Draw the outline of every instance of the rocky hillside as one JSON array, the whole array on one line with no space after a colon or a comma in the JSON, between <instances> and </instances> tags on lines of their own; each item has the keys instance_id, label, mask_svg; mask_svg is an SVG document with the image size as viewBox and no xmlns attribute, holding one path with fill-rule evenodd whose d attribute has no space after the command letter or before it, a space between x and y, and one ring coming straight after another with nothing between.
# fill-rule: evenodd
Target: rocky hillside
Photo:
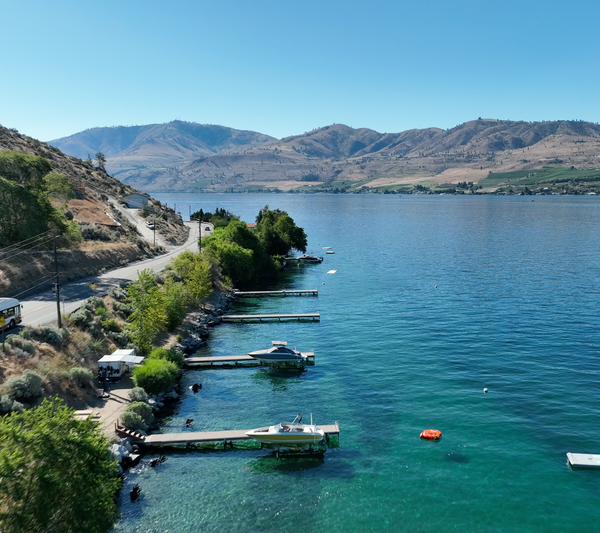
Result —
<instances>
[{"instance_id":1,"label":"rocky hillside","mask_svg":"<svg viewBox=\"0 0 600 533\"><path fill-rule=\"evenodd\" d=\"M69 218L78 224L84 240L77 242L63 237L60 242L62 262L61 270L68 279L91 275L108 268L118 267L146 256L156 255L162 251L142 239L135 226L123 213L123 207L119 204L120 196L137 191L89 163L62 153L58 148L0 126L0 151L6 150L44 157L50 162L53 171L60 173L75 184L75 198L68 202L66 209ZM38 246L29 251L22 248L20 253L5 253L0 245L0 296L13 296L30 287L34 287L52 275L49 269L54 264L51 251ZM161 217L159 229L165 242L175 245L185 242L189 231L181 222L181 217L154 200L150 200L150 207L144 216L151 218Z\"/></svg>"},{"instance_id":2,"label":"rocky hillside","mask_svg":"<svg viewBox=\"0 0 600 533\"><path fill-rule=\"evenodd\" d=\"M408 130L398 133L380 133L366 128L356 129L340 124L331 125L304 134L277 140L256 134L249 143L236 146L231 142L213 146L211 154L182 141L178 128L161 129L157 138L147 129L146 145L125 149L119 143L104 148L117 177L133 187L154 191L195 191L288 190L310 185L346 186L350 184L377 187L432 181L440 183L475 182L482 180L491 172L495 173L552 166L587 168L600 168L600 125L583 121L523 122L477 119L448 130L433 128ZM92 151L104 149L102 144L91 146ZM68 138L73 139L88 133L84 132Z\"/></svg>"}]
</instances>

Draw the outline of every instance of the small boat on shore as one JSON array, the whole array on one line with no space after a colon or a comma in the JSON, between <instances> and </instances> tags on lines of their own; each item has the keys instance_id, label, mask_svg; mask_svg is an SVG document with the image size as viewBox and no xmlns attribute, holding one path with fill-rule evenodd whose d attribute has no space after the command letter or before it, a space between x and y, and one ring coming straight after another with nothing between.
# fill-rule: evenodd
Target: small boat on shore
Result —
<instances>
[{"instance_id":1,"label":"small boat on shore","mask_svg":"<svg viewBox=\"0 0 600 533\"><path fill-rule=\"evenodd\" d=\"M316 444L323 440L324 436L324 431L312 423L312 414L311 417L311 424L301 424L302 417L299 413L292 423L282 422L279 424L267 427L254 429L247 432L246 435L262 443L284 446L291 446Z\"/></svg>"},{"instance_id":2,"label":"small boat on shore","mask_svg":"<svg viewBox=\"0 0 600 533\"><path fill-rule=\"evenodd\" d=\"M267 349L250 352L247 354L255 359L265 362L274 363L284 362L289 363L305 363L308 359L298 351L287 347L287 342L283 341L272 341L272 347Z\"/></svg>"}]
</instances>

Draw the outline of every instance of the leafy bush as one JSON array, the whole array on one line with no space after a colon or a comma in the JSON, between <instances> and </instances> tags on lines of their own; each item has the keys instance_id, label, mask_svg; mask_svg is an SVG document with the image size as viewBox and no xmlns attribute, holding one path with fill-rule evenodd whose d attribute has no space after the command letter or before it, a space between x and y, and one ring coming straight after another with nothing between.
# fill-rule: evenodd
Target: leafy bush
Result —
<instances>
[{"instance_id":1,"label":"leafy bush","mask_svg":"<svg viewBox=\"0 0 600 533\"><path fill-rule=\"evenodd\" d=\"M54 346L58 346L62 343L63 339L63 335L62 330L59 330L50 326L43 325L31 328L33 336L43 342L46 342Z\"/></svg>"},{"instance_id":2,"label":"leafy bush","mask_svg":"<svg viewBox=\"0 0 600 533\"><path fill-rule=\"evenodd\" d=\"M19 402L13 400L6 395L2 395L0 398L0 416L3 416L13 411L23 412L23 405Z\"/></svg>"},{"instance_id":3,"label":"leafy bush","mask_svg":"<svg viewBox=\"0 0 600 533\"><path fill-rule=\"evenodd\" d=\"M35 350L35 344L29 341L25 340L23 340L21 344L21 349L24 351L30 353L28 354L33 354Z\"/></svg>"},{"instance_id":4,"label":"leafy bush","mask_svg":"<svg viewBox=\"0 0 600 533\"><path fill-rule=\"evenodd\" d=\"M82 306L83 309L96 310L99 308L104 306L104 303L102 298L96 296L92 296L85 301Z\"/></svg>"},{"instance_id":5,"label":"leafy bush","mask_svg":"<svg viewBox=\"0 0 600 533\"><path fill-rule=\"evenodd\" d=\"M173 363L164 359L154 358L147 358L141 366L133 368L133 379L134 383L137 387L141 387L150 393L157 393L169 389L174 383L178 373L178 367Z\"/></svg>"},{"instance_id":6,"label":"leafy bush","mask_svg":"<svg viewBox=\"0 0 600 533\"><path fill-rule=\"evenodd\" d=\"M127 332L117 332L109 331L107 335L116 345L122 348L127 348L130 341L129 336Z\"/></svg>"},{"instance_id":7,"label":"leafy bush","mask_svg":"<svg viewBox=\"0 0 600 533\"><path fill-rule=\"evenodd\" d=\"M116 332L120 332L121 328L115 319L111 318L107 318L101 322L102 328L107 331Z\"/></svg>"},{"instance_id":8,"label":"leafy bush","mask_svg":"<svg viewBox=\"0 0 600 533\"><path fill-rule=\"evenodd\" d=\"M18 334L24 339L29 339L32 337L32 333L30 328L25 328Z\"/></svg>"},{"instance_id":9,"label":"leafy bush","mask_svg":"<svg viewBox=\"0 0 600 533\"><path fill-rule=\"evenodd\" d=\"M147 426L142 418L137 413L130 411L124 411L119 417L121 422L125 427L133 430L140 429L144 430L147 429Z\"/></svg>"},{"instance_id":10,"label":"leafy bush","mask_svg":"<svg viewBox=\"0 0 600 533\"><path fill-rule=\"evenodd\" d=\"M149 358L162 359L175 363L179 368L183 367L184 359L184 355L181 351L174 347L168 350L163 348L156 348L149 353Z\"/></svg>"},{"instance_id":11,"label":"leafy bush","mask_svg":"<svg viewBox=\"0 0 600 533\"><path fill-rule=\"evenodd\" d=\"M14 400L29 400L41 394L42 377L38 374L26 368L22 375L12 378L11 378L5 383L4 388L9 397Z\"/></svg>"},{"instance_id":12,"label":"leafy bush","mask_svg":"<svg viewBox=\"0 0 600 533\"><path fill-rule=\"evenodd\" d=\"M110 297L117 301L122 301L126 299L127 297L127 293L123 288L117 287L113 287L115 288L110 289L108 293Z\"/></svg>"},{"instance_id":13,"label":"leafy bush","mask_svg":"<svg viewBox=\"0 0 600 533\"><path fill-rule=\"evenodd\" d=\"M27 359L30 354L20 348L16 347L12 347L10 350L10 354L14 357L20 359Z\"/></svg>"},{"instance_id":14,"label":"leafy bush","mask_svg":"<svg viewBox=\"0 0 600 533\"><path fill-rule=\"evenodd\" d=\"M71 319L74 324L82 328L87 326L91 323L94 317L92 313L89 309L83 308L71 315Z\"/></svg>"},{"instance_id":15,"label":"leafy bush","mask_svg":"<svg viewBox=\"0 0 600 533\"><path fill-rule=\"evenodd\" d=\"M113 309L116 315L124 319L127 319L134 312L135 308L131 305L126 303L114 301L113 304Z\"/></svg>"},{"instance_id":16,"label":"leafy bush","mask_svg":"<svg viewBox=\"0 0 600 533\"><path fill-rule=\"evenodd\" d=\"M152 408L147 403L143 402L133 402L127 406L126 411L133 412L137 414L141 417L145 424L150 425L154 420L154 416L152 412Z\"/></svg>"},{"instance_id":17,"label":"leafy bush","mask_svg":"<svg viewBox=\"0 0 600 533\"><path fill-rule=\"evenodd\" d=\"M86 223L79 223L79 230L84 240L100 241L109 242L113 241L117 241L119 238L118 234L114 232L108 230L104 227L95 225L93 226Z\"/></svg>"},{"instance_id":18,"label":"leafy bush","mask_svg":"<svg viewBox=\"0 0 600 533\"><path fill-rule=\"evenodd\" d=\"M12 334L5 337L5 343L11 346L17 347L21 347L22 345L23 340L22 339L19 335L15 334Z\"/></svg>"},{"instance_id":19,"label":"leafy bush","mask_svg":"<svg viewBox=\"0 0 600 533\"><path fill-rule=\"evenodd\" d=\"M101 307L96 308L95 313L97 314L95 315L103 316L107 314L107 312L106 308L101 306Z\"/></svg>"},{"instance_id":20,"label":"leafy bush","mask_svg":"<svg viewBox=\"0 0 600 533\"><path fill-rule=\"evenodd\" d=\"M129 399L133 402L147 402L148 400L148 395L144 389L140 387L135 387L129 391L128 395Z\"/></svg>"},{"instance_id":21,"label":"leafy bush","mask_svg":"<svg viewBox=\"0 0 600 533\"><path fill-rule=\"evenodd\" d=\"M93 378L93 375L92 371L86 368L79 367L75 367L70 369L70 375L72 379L78 386L82 387L91 382Z\"/></svg>"}]
</instances>

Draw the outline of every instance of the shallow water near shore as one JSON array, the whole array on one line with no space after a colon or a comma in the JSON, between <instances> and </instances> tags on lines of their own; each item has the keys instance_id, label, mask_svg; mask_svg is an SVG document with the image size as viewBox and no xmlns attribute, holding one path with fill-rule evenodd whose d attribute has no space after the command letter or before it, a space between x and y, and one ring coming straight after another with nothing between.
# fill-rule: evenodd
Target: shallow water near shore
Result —
<instances>
[{"instance_id":1,"label":"shallow water near shore","mask_svg":"<svg viewBox=\"0 0 600 533\"><path fill-rule=\"evenodd\" d=\"M598 437L600 405L600 335L598 327L600 282L600 199L589 197L484 197L365 195L153 195L184 213L223 207L251 222L263 205L286 210L309 235L309 250L325 257L323 264L291 267L273 288L319 289L319 296L238 300L234 312L321 312L320 323L224 324L213 329L204 355L231 355L268 347L271 340L285 340L302 351L315 349L316 364L303 373L275 373L259 368L186 371L184 385L201 382L204 388L196 395L187 389L176 413L162 422L162 432L182 432L186 418L195 419L191 431L252 428L292 419L298 412L320 424L340 423L340 446L328 449L323 458L280 460L268 450L183 451L167 454L167 461L157 469L141 466L127 473L116 532L275 531L418 531L563 532L589 530L600 509L600 471L571 471L566 465L566 452L600 453ZM420 441L419 432L432 427L444 432L439 443ZM141 499L131 504L127 493L136 482L142 489ZM326 256L322 247L330 245L336 254Z\"/></svg>"}]
</instances>

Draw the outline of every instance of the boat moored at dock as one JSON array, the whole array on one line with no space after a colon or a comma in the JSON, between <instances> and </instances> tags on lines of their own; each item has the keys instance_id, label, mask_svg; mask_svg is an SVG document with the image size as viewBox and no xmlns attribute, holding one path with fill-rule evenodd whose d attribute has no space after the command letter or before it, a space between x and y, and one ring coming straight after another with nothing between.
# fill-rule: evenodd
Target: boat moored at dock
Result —
<instances>
[{"instance_id":1,"label":"boat moored at dock","mask_svg":"<svg viewBox=\"0 0 600 533\"><path fill-rule=\"evenodd\" d=\"M282 422L279 424L267 427L254 429L246 432L247 436L260 442L266 444L272 444L282 446L310 445L319 443L324 439L325 435L324 431L320 428L312 423L312 414L311 417L311 424L301 424L302 417L299 413L292 423Z\"/></svg>"},{"instance_id":2,"label":"boat moored at dock","mask_svg":"<svg viewBox=\"0 0 600 533\"><path fill-rule=\"evenodd\" d=\"M272 341L272 347L268 349L254 351L248 353L249 356L260 361L271 363L288 362L293 362L306 363L308 358L298 351L287 347L287 342L283 341Z\"/></svg>"}]
</instances>

